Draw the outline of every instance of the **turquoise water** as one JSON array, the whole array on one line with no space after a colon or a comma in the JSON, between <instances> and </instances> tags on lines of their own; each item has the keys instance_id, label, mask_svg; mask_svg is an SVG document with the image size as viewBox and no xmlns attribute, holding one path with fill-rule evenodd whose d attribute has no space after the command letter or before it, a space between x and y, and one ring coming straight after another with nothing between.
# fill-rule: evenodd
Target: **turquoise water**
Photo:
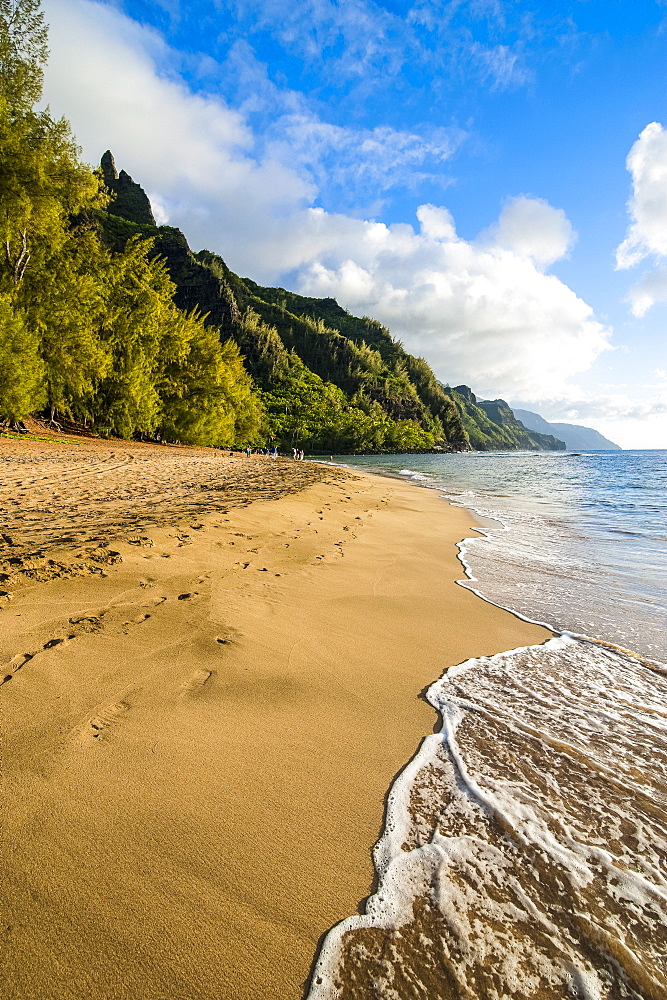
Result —
<instances>
[{"instance_id":1,"label":"turquoise water","mask_svg":"<svg viewBox=\"0 0 667 1000\"><path fill-rule=\"evenodd\" d=\"M556 628L610 641L657 659L667 659L667 450L654 451L529 453L519 452L345 457L333 460L348 466L401 475L405 479L440 491L445 497L482 515L487 538L467 542L462 553L477 590L491 601Z\"/></svg>"}]
</instances>

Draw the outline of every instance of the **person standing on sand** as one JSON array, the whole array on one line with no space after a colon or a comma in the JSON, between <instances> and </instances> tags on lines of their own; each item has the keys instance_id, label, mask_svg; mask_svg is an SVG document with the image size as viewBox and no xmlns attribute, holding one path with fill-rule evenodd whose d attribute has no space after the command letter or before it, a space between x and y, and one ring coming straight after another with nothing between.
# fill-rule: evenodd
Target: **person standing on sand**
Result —
<instances>
[{"instance_id":1,"label":"person standing on sand","mask_svg":"<svg viewBox=\"0 0 667 1000\"><path fill-rule=\"evenodd\" d=\"M271 456L274 460L277 459L278 455L278 451L277 446L274 445L271 450Z\"/></svg>"}]
</instances>

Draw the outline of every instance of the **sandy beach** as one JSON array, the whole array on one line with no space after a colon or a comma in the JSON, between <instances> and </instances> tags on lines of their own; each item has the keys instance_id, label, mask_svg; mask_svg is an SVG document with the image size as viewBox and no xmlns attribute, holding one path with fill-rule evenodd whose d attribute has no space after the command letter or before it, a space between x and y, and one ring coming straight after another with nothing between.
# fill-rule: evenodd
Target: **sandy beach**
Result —
<instances>
[{"instance_id":1,"label":"sandy beach","mask_svg":"<svg viewBox=\"0 0 667 1000\"><path fill-rule=\"evenodd\" d=\"M5 817L2 993L18 1000L125 1000L299 1000L321 937L336 922L358 911L373 885L371 850L382 826L385 795L394 777L439 722L420 694L449 664L548 639L550 633L498 609L453 583L462 576L455 543L474 529L470 513L445 504L435 492L397 481L281 459L229 457L214 451L75 439L63 443L2 439L0 493L0 646Z\"/></svg>"}]
</instances>

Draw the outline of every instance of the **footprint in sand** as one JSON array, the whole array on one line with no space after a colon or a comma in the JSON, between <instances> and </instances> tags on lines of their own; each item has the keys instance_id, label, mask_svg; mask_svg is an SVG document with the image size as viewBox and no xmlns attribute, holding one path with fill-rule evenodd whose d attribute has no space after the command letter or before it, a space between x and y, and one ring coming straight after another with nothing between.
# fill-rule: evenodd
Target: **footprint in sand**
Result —
<instances>
[{"instance_id":1,"label":"footprint in sand","mask_svg":"<svg viewBox=\"0 0 667 1000\"><path fill-rule=\"evenodd\" d=\"M73 735L86 743L91 737L97 739L124 714L129 710L130 706L127 702L120 700L115 702L109 703L98 709L95 714L76 730L74 731Z\"/></svg>"},{"instance_id":2,"label":"footprint in sand","mask_svg":"<svg viewBox=\"0 0 667 1000\"><path fill-rule=\"evenodd\" d=\"M44 644L43 649L45 650L53 648L62 644L76 637L73 635L71 635L66 638L55 638L51 640Z\"/></svg>"},{"instance_id":3,"label":"footprint in sand","mask_svg":"<svg viewBox=\"0 0 667 1000\"><path fill-rule=\"evenodd\" d=\"M200 669L193 673L189 679L181 686L180 691L182 695L195 693L201 689L208 681L212 675L212 671Z\"/></svg>"}]
</instances>

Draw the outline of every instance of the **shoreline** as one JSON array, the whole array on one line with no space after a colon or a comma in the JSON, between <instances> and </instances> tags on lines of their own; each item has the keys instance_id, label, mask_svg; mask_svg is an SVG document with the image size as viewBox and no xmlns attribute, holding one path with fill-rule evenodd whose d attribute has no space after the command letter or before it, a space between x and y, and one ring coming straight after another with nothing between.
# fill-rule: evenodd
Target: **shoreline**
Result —
<instances>
[{"instance_id":1,"label":"shoreline","mask_svg":"<svg viewBox=\"0 0 667 1000\"><path fill-rule=\"evenodd\" d=\"M441 501L453 508L464 510L478 521L479 525L471 525L471 529L477 532L482 538L490 540L491 536L482 524L482 520L498 520L502 527L507 529L500 518L493 518L489 515L482 513L474 507L461 503L456 503L444 495L444 487L428 485L414 479L410 480L400 473L389 470L378 470L323 462L318 464L339 468L354 474L358 471L361 475L368 475L400 482L416 488L437 492ZM585 635L558 629L548 622L532 618L507 606L494 601L477 588L467 585L479 582L478 578L473 576L472 568L466 557L466 543L476 540L473 535L463 538L456 543L458 559L464 572L464 579L454 581L456 585L468 590L483 601L513 616L523 622L543 628L555 635L570 634L589 641L605 644L603 639L595 639ZM641 656L621 647L616 647L632 655ZM315 458L310 460L317 462Z\"/></svg>"},{"instance_id":2,"label":"shoreline","mask_svg":"<svg viewBox=\"0 0 667 1000\"><path fill-rule=\"evenodd\" d=\"M13 803L8 822L12 859L10 891L16 906L8 967L19 997L117 996L198 997L213 985L219 997L300 997L320 938L367 896L373 880L370 852L383 822L383 800L434 724L434 711L418 695L454 663L549 638L551 634L451 583L461 573L455 546L471 521L467 510L448 505L436 492L350 469L341 478L229 508L210 510L211 491L183 514L181 498L161 528L140 526L146 534L112 543L123 562L102 566L102 573L56 578L27 586L0 614L3 664L31 649L31 655L3 688L7 786ZM115 471L93 471L127 492L132 462ZM224 474L233 460L203 457ZM110 452L133 451L114 442ZM257 461L258 475L272 468ZM92 489L85 503L95 512Z\"/></svg>"}]
</instances>

